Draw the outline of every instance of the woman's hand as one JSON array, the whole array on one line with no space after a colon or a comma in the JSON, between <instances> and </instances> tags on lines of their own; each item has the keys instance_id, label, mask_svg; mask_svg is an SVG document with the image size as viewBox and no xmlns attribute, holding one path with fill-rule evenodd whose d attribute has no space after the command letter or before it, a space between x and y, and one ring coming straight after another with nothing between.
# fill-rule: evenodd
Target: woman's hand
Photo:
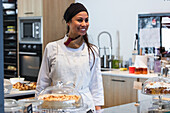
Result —
<instances>
[{"instance_id":1,"label":"woman's hand","mask_svg":"<svg viewBox=\"0 0 170 113\"><path fill-rule=\"evenodd\" d=\"M97 110L100 110L101 108L101 106L95 106L96 111Z\"/></svg>"}]
</instances>

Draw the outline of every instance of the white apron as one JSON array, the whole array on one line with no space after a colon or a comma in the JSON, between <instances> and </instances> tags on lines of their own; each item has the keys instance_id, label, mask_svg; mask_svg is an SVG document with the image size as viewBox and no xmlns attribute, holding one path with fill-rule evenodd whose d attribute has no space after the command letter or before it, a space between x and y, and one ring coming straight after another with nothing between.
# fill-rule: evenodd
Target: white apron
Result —
<instances>
[{"instance_id":1,"label":"white apron","mask_svg":"<svg viewBox=\"0 0 170 113\"><path fill-rule=\"evenodd\" d=\"M54 85L58 82L56 81L61 81L64 83L70 82L74 83L76 88L80 93L83 99L83 102L88 105L88 109L96 110L95 109L95 108L92 96L90 91L89 90L89 83L91 79L91 76L89 62L88 49L86 43L82 51L78 51L72 52L68 50L64 44L64 42L60 43L58 43L57 50L56 61L54 65L53 63L54 68L52 68L54 73L51 73L51 75L52 81Z\"/></svg>"}]
</instances>

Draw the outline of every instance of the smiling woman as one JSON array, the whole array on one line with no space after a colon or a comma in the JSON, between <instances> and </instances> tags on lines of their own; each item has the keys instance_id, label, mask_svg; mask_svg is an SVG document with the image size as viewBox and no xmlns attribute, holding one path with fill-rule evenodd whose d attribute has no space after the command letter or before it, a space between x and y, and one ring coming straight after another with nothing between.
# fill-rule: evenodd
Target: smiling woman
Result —
<instances>
[{"instance_id":1,"label":"smiling woman","mask_svg":"<svg viewBox=\"0 0 170 113\"><path fill-rule=\"evenodd\" d=\"M3 35L3 20L2 5L2 0L0 2L0 93L1 91L0 96L0 101L1 99L0 104L0 111L3 112L4 110L4 97L3 82L3 76L4 78L3 72L4 68L3 70L3 37L2 39Z\"/></svg>"},{"instance_id":2,"label":"smiling woman","mask_svg":"<svg viewBox=\"0 0 170 113\"><path fill-rule=\"evenodd\" d=\"M49 86L53 83L53 85L56 85L58 81L62 81L63 83L67 83L69 82L74 84L76 89L79 91L82 96L84 104L88 104L88 108L87 111L91 109L91 110L95 110L101 109L101 106L104 105L104 101L103 88L101 72L100 67L100 58L98 54L98 50L96 46L90 43L89 44L87 32L89 25L89 15L87 10L82 3L72 3L66 10L64 14L64 20L66 21L67 27L67 32L63 39L49 43L46 47L45 49L43 58L38 78L37 85L37 91L36 95L38 95L41 91L43 89Z\"/></svg>"}]
</instances>

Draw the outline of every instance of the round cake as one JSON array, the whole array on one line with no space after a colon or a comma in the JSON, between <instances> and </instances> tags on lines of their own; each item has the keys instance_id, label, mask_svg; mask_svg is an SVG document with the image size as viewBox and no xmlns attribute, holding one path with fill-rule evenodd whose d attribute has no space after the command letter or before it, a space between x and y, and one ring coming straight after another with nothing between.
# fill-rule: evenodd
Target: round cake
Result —
<instances>
[{"instance_id":1,"label":"round cake","mask_svg":"<svg viewBox=\"0 0 170 113\"><path fill-rule=\"evenodd\" d=\"M153 95L159 95L170 94L170 84L169 83L161 82L150 82L148 83L144 86L143 93Z\"/></svg>"},{"instance_id":2,"label":"round cake","mask_svg":"<svg viewBox=\"0 0 170 113\"><path fill-rule=\"evenodd\" d=\"M80 101L79 103L81 97L76 95L72 95L58 94L46 94L39 96L38 100L39 99L44 101L42 105L40 106L44 109L60 109L73 108L80 107L80 103L79 105Z\"/></svg>"}]
</instances>

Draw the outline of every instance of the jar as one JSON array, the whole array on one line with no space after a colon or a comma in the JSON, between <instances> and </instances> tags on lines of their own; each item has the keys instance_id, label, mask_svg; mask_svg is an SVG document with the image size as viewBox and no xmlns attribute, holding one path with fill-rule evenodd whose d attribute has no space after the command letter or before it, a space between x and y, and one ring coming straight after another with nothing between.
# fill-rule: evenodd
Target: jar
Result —
<instances>
[{"instance_id":1,"label":"jar","mask_svg":"<svg viewBox=\"0 0 170 113\"><path fill-rule=\"evenodd\" d=\"M143 74L143 68L141 66L139 69L139 72L140 70L139 74Z\"/></svg>"},{"instance_id":2,"label":"jar","mask_svg":"<svg viewBox=\"0 0 170 113\"><path fill-rule=\"evenodd\" d=\"M135 72L135 67L131 66L129 66L129 72L130 74L134 74Z\"/></svg>"},{"instance_id":3,"label":"jar","mask_svg":"<svg viewBox=\"0 0 170 113\"><path fill-rule=\"evenodd\" d=\"M140 69L141 68L137 67L135 69L135 74L140 74Z\"/></svg>"},{"instance_id":4,"label":"jar","mask_svg":"<svg viewBox=\"0 0 170 113\"><path fill-rule=\"evenodd\" d=\"M147 74L147 68L143 68L143 74Z\"/></svg>"}]
</instances>

